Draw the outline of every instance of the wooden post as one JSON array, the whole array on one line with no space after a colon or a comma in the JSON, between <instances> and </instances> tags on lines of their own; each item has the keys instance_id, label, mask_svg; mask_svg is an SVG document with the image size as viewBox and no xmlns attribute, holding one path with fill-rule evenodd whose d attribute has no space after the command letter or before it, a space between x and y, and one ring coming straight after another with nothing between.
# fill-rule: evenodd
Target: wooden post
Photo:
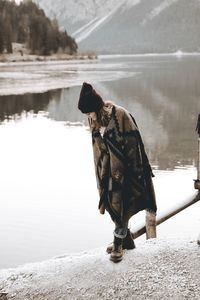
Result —
<instances>
[{"instance_id":1,"label":"wooden post","mask_svg":"<svg viewBox=\"0 0 200 300\"><path fill-rule=\"evenodd\" d=\"M194 187L200 191L200 113L198 116L197 127L196 125L196 130L198 134L198 151L197 166L197 180L195 180ZM197 239L197 242L200 246L200 233Z\"/></svg>"},{"instance_id":2,"label":"wooden post","mask_svg":"<svg viewBox=\"0 0 200 300\"><path fill-rule=\"evenodd\" d=\"M154 212L146 211L146 239L155 238L156 238L156 214Z\"/></svg>"},{"instance_id":3,"label":"wooden post","mask_svg":"<svg viewBox=\"0 0 200 300\"><path fill-rule=\"evenodd\" d=\"M200 200L200 192L198 192L196 196L189 199L176 208L174 209L172 209L161 216L156 220L156 225L158 225L162 223L170 218L188 207L192 205ZM142 235L146 232L146 227L147 226L143 225L142 226L138 228L133 232L131 232L132 235L134 239ZM200 244L200 241L199 242Z\"/></svg>"},{"instance_id":4,"label":"wooden post","mask_svg":"<svg viewBox=\"0 0 200 300\"><path fill-rule=\"evenodd\" d=\"M197 179L195 181L194 185L195 189L196 189L200 190L200 114L199 114L197 123L196 130L199 136L198 137L198 151L197 166Z\"/></svg>"}]
</instances>

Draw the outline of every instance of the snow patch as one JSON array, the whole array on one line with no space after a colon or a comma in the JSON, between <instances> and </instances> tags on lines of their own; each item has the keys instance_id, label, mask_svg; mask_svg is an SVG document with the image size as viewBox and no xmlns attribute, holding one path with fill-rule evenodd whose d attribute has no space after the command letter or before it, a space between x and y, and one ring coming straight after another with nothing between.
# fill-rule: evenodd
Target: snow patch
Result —
<instances>
[{"instance_id":1,"label":"snow patch","mask_svg":"<svg viewBox=\"0 0 200 300\"><path fill-rule=\"evenodd\" d=\"M105 10L104 13L99 11L98 13L93 20L90 21L86 24L73 33L72 35L76 40L77 43L79 43L86 38L94 31L96 30L102 25L106 22L115 14L117 10L121 9L122 10L126 10L133 6L134 6L140 3L141 0L125 0L120 2L117 4L115 3L114 5L107 9L107 13L105 15ZM114 7L114 9L111 9L111 7Z\"/></svg>"},{"instance_id":2,"label":"snow patch","mask_svg":"<svg viewBox=\"0 0 200 300\"><path fill-rule=\"evenodd\" d=\"M123 7L122 8L124 11L140 3L142 1L140 0L126 0L126 2L125 2Z\"/></svg>"},{"instance_id":3,"label":"snow patch","mask_svg":"<svg viewBox=\"0 0 200 300\"><path fill-rule=\"evenodd\" d=\"M94 23L98 21L98 18L96 17L89 22L81 27L72 34L73 37L75 38L80 34L92 26L93 26Z\"/></svg>"},{"instance_id":4,"label":"snow patch","mask_svg":"<svg viewBox=\"0 0 200 300\"><path fill-rule=\"evenodd\" d=\"M157 16L163 11L167 8L172 5L176 2L180 0L166 0L164 1L160 4L160 5L155 8L148 14L144 20L143 19L142 25L144 25L149 21L150 21Z\"/></svg>"},{"instance_id":5,"label":"snow patch","mask_svg":"<svg viewBox=\"0 0 200 300\"><path fill-rule=\"evenodd\" d=\"M180 50L177 51L173 54L178 57L181 57L185 54Z\"/></svg>"},{"instance_id":6,"label":"snow patch","mask_svg":"<svg viewBox=\"0 0 200 300\"><path fill-rule=\"evenodd\" d=\"M200 54L200 52L184 52L179 50L175 52L157 53L147 53L129 54L108 54L110 55L104 54L98 56L99 59L111 59L131 57L159 57L176 56L199 56Z\"/></svg>"},{"instance_id":7,"label":"snow patch","mask_svg":"<svg viewBox=\"0 0 200 300\"><path fill-rule=\"evenodd\" d=\"M96 19L96 18L91 22L82 27L78 32L78 34L72 34L72 35L76 40L77 43L79 43L86 38L94 31L104 23L109 20L112 16L123 4L120 3L119 5L115 6L116 7L112 10L106 15L100 18Z\"/></svg>"},{"instance_id":8,"label":"snow patch","mask_svg":"<svg viewBox=\"0 0 200 300\"><path fill-rule=\"evenodd\" d=\"M49 15L54 16L55 12L59 12L59 16L68 20L73 24L81 22L87 23L96 18L100 18L106 15L115 7L121 4L125 4L127 0L109 0L111 1L103 0L81 0L77 1L71 0L66 1L58 0L57 1L51 0L40 0L40 5L46 10Z\"/></svg>"}]
</instances>

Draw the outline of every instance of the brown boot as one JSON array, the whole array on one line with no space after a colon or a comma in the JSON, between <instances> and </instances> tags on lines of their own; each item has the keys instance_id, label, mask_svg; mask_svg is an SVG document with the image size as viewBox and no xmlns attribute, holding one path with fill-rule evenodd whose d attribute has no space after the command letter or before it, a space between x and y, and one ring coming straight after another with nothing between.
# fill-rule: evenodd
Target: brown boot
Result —
<instances>
[{"instance_id":1,"label":"brown boot","mask_svg":"<svg viewBox=\"0 0 200 300\"><path fill-rule=\"evenodd\" d=\"M110 260L116 263L117 262L121 261L123 257L123 250L122 245L123 239L122 239L115 237L114 236L114 241L112 250L110 256Z\"/></svg>"},{"instance_id":2,"label":"brown boot","mask_svg":"<svg viewBox=\"0 0 200 300\"><path fill-rule=\"evenodd\" d=\"M134 249L135 248L135 244L133 238L131 234L130 229L129 230L128 228L127 235L123 240L122 248L128 250ZM109 244L106 250L106 251L109 255L112 251L113 247L113 243Z\"/></svg>"},{"instance_id":3,"label":"brown boot","mask_svg":"<svg viewBox=\"0 0 200 300\"><path fill-rule=\"evenodd\" d=\"M109 244L106 249L106 252L109 254L112 252L113 246L113 242Z\"/></svg>"}]
</instances>

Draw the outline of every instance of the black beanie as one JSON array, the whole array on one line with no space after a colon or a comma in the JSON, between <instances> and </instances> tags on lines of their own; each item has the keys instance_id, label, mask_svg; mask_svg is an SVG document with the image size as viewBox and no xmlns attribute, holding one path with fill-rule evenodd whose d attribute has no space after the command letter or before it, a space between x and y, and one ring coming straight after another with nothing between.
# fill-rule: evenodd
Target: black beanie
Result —
<instances>
[{"instance_id":1,"label":"black beanie","mask_svg":"<svg viewBox=\"0 0 200 300\"><path fill-rule=\"evenodd\" d=\"M89 83L84 82L82 86L82 88L80 94L78 105L79 111L80 109L82 113L98 112L103 106L104 104L104 102L100 95L93 89L92 85L88 84Z\"/></svg>"}]
</instances>

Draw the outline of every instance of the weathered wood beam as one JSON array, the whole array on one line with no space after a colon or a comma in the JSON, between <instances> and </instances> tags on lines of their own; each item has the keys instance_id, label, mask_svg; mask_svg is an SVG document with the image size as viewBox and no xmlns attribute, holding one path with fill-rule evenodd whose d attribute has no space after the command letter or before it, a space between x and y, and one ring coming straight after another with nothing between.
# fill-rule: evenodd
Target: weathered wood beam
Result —
<instances>
[{"instance_id":1,"label":"weathered wood beam","mask_svg":"<svg viewBox=\"0 0 200 300\"><path fill-rule=\"evenodd\" d=\"M158 217L156 221L156 226L164 222L175 215L192 205L199 201L200 199L200 192L199 192L191 199L189 199L183 203L179 206L167 212L163 215ZM135 239L144 234L145 232L146 234L146 226L144 225L132 232L131 233L134 239ZM147 237L148 239L148 236Z\"/></svg>"}]
</instances>

